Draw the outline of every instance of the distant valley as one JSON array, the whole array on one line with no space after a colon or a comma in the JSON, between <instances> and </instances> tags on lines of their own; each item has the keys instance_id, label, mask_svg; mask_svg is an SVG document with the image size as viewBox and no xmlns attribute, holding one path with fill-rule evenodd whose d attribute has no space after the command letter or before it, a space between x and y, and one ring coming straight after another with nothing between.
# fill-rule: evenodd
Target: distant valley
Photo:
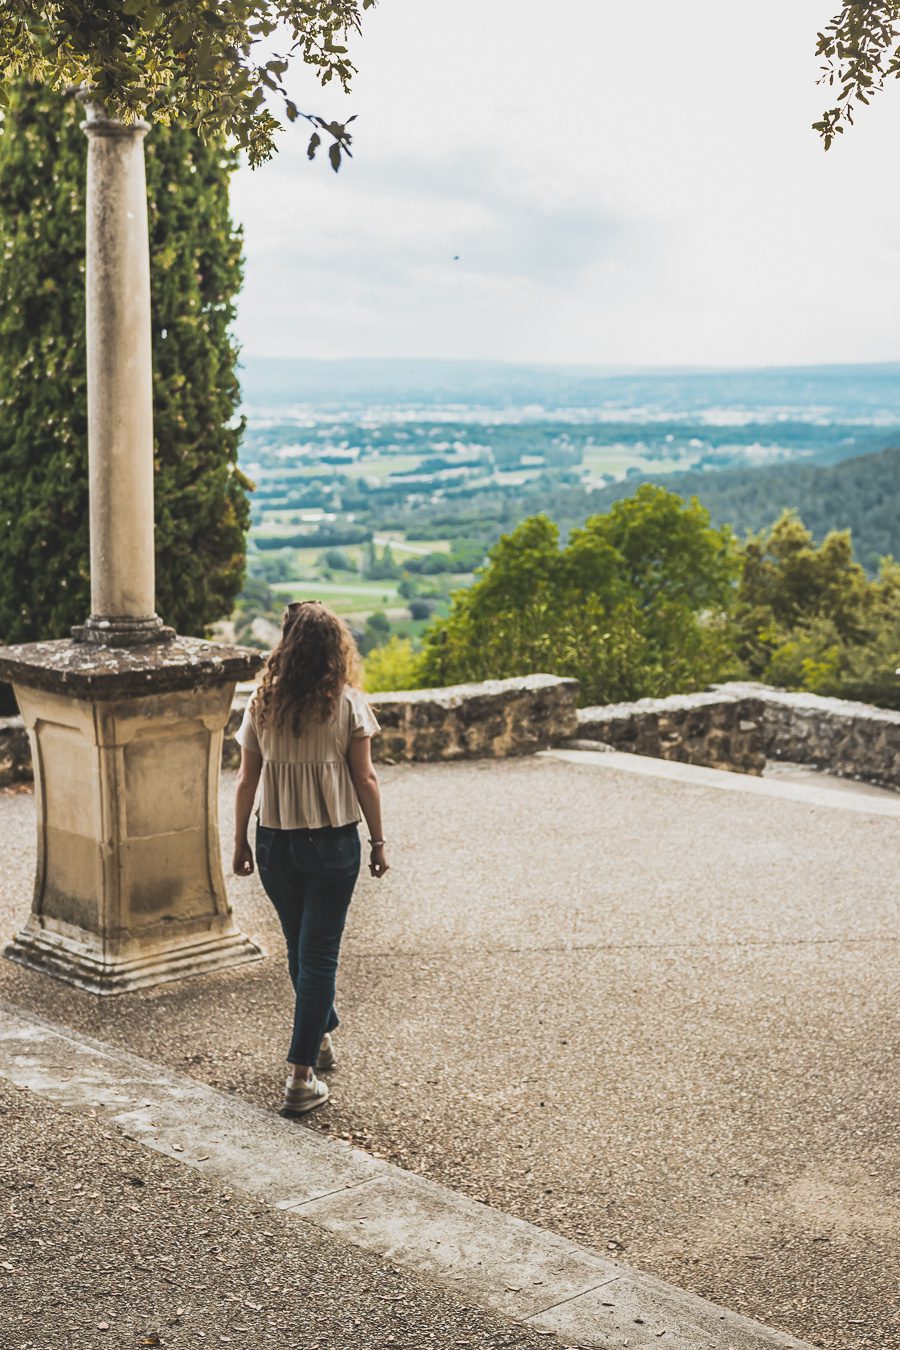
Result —
<instances>
[{"instance_id":1,"label":"distant valley","mask_svg":"<svg viewBox=\"0 0 900 1350\"><path fill-rule=\"evenodd\" d=\"M245 426L241 466L255 485L249 552L251 618L301 593L333 603L361 632L375 614L378 630L416 637L435 612L446 610L452 590L467 584L491 543L529 514L545 510L566 530L649 479L702 500L718 523L730 523L741 533L767 526L787 507L797 509L819 539L831 528L852 527L857 556L872 571L882 553L900 553L900 365L742 371L604 371L431 362L302 362L249 360L243 378Z\"/></svg>"}]
</instances>

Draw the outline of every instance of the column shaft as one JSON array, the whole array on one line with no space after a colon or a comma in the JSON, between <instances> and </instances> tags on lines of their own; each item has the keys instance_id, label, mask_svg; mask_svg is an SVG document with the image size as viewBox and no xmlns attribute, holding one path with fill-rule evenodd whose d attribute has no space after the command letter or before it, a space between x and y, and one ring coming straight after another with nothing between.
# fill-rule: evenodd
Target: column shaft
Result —
<instances>
[{"instance_id":1,"label":"column shaft","mask_svg":"<svg viewBox=\"0 0 900 1350\"><path fill-rule=\"evenodd\" d=\"M88 137L86 294L92 620L152 620L155 614L152 377L149 251L143 137L150 128L143 121L127 126L105 117L96 105L88 105L88 120L82 125Z\"/></svg>"}]
</instances>

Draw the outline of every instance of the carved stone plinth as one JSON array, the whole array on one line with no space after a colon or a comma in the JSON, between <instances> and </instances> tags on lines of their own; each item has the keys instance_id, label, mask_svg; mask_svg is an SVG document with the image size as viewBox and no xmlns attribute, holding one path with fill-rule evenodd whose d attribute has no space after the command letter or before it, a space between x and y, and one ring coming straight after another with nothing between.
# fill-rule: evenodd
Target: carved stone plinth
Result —
<instances>
[{"instance_id":1,"label":"carved stone plinth","mask_svg":"<svg viewBox=\"0 0 900 1350\"><path fill-rule=\"evenodd\" d=\"M0 648L0 678L12 682L30 737L34 769L38 840L36 885L31 916L4 953L12 959L99 994L118 993L256 959L262 951L236 928L222 875L217 817L222 738L237 680L250 677L260 667L259 653L189 639L114 650L65 640Z\"/></svg>"}]
</instances>

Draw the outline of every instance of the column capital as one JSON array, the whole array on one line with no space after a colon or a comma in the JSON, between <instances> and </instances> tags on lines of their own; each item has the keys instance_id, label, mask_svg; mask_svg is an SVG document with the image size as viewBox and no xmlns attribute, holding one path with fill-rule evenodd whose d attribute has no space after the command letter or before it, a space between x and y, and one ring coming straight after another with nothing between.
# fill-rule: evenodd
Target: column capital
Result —
<instances>
[{"instance_id":1,"label":"column capital","mask_svg":"<svg viewBox=\"0 0 900 1350\"><path fill-rule=\"evenodd\" d=\"M141 119L128 123L108 116L105 107L92 93L91 89L83 88L75 96L85 109L85 120L80 123L81 130L88 136L113 137L144 137L151 129L150 123Z\"/></svg>"}]
</instances>

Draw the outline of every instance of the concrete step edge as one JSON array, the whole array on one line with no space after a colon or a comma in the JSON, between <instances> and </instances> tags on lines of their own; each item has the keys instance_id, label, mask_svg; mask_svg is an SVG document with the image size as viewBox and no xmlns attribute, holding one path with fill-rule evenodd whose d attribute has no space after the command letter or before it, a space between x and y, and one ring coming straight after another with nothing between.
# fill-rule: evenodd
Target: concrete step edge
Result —
<instances>
[{"instance_id":1,"label":"concrete step edge","mask_svg":"<svg viewBox=\"0 0 900 1350\"><path fill-rule=\"evenodd\" d=\"M0 1002L0 1074L15 1085L47 1097L68 1110L92 1112L142 1144L208 1174L293 1216L439 1283L465 1300L553 1334L568 1345L645 1350L663 1344L673 1350L812 1350L808 1345L564 1238L478 1202L189 1077L37 1017L18 1007Z\"/></svg>"}]
</instances>

